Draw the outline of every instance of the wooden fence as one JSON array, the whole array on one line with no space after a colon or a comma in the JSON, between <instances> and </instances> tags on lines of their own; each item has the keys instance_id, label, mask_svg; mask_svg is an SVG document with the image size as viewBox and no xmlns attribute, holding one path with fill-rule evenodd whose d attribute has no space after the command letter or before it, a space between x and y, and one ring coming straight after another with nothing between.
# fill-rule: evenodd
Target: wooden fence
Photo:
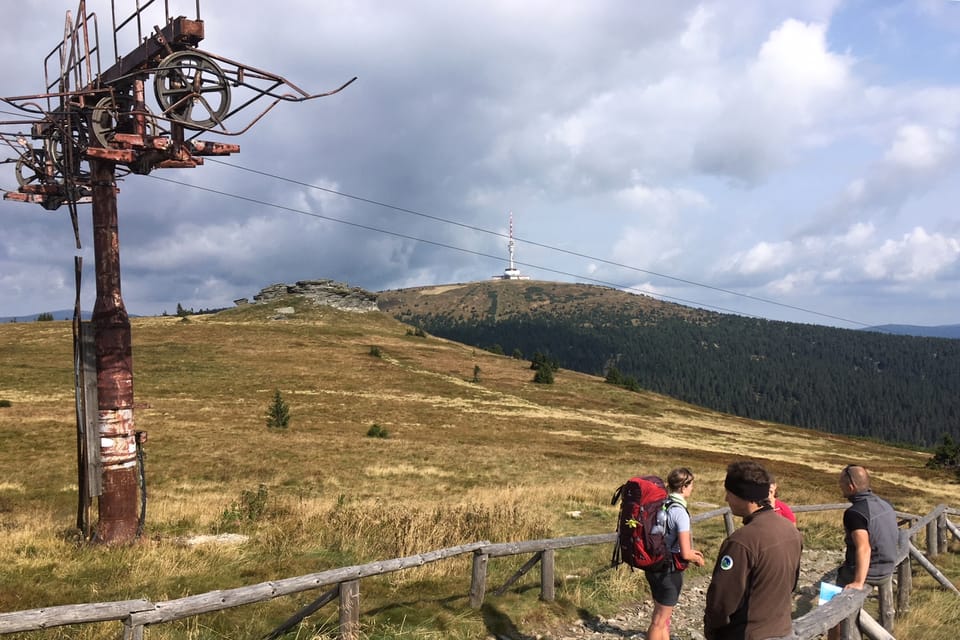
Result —
<instances>
[{"instance_id":1,"label":"wooden fence","mask_svg":"<svg viewBox=\"0 0 960 640\"><path fill-rule=\"evenodd\" d=\"M358 638L360 631L359 583L361 579L415 567L469 553L474 554L469 599L471 607L480 608L487 592L487 566L491 558L532 554L526 563L492 594L500 595L535 566L540 565L540 598L549 602L555 597L554 558L556 550L615 542L618 534L612 533L508 543L475 542L416 555L342 568L227 590L221 590L160 602L132 600L59 606L0 614L0 634L41 630L59 626L114 621L123 623L123 640L142 640L146 626L174 621L328 586L332 587L269 634L268 639L279 638L304 618L335 599L339 600L339 637L345 640ZM844 624L844 638L858 637L857 626L872 640L888 640L894 637L884 630L891 628L894 612L901 615L909 611L909 597L912 584L912 559L916 561L942 585L960 595L956 587L928 560L947 549L948 532L960 541L960 530L946 517L960 512L940 505L924 517L898 513L902 525L910 524L901 533L897 572L897 594L894 600L891 581L879 586L880 624L863 612L862 606L870 591L846 590L825 604L794 620L792 635L776 640L810 640L839 624ZM690 517L694 523L722 516L728 536L736 528L729 508L725 507ZM794 506L795 513L842 509L850 506L845 504ZM914 547L915 537L925 529L927 556Z\"/></svg>"}]
</instances>

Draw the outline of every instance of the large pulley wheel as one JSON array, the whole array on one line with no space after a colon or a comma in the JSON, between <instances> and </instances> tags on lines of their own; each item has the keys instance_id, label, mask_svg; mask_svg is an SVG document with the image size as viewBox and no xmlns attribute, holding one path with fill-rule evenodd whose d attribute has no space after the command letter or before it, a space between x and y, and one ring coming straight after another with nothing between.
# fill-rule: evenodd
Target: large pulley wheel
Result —
<instances>
[{"instance_id":1,"label":"large pulley wheel","mask_svg":"<svg viewBox=\"0 0 960 640\"><path fill-rule=\"evenodd\" d=\"M88 145L86 125L79 122L73 125L62 123L58 126L53 127L44 141L44 147L48 161L52 164L54 171L54 177L58 179L75 180L84 178L81 166L83 154Z\"/></svg>"},{"instance_id":2,"label":"large pulley wheel","mask_svg":"<svg viewBox=\"0 0 960 640\"><path fill-rule=\"evenodd\" d=\"M230 107L230 88L225 74L211 57L192 50L184 50L173 53L163 60L157 68L154 80L155 97L163 110L163 115L190 128L202 130L220 126Z\"/></svg>"},{"instance_id":3,"label":"large pulley wheel","mask_svg":"<svg viewBox=\"0 0 960 640\"><path fill-rule=\"evenodd\" d=\"M133 111L132 100L128 97L120 97L116 99L112 96L105 96L98 101L91 112L91 130L93 137L100 146L106 148L110 146L114 133L137 133L137 114ZM144 111L144 129L141 133L148 136L156 135L157 130L155 121L150 111Z\"/></svg>"},{"instance_id":4,"label":"large pulley wheel","mask_svg":"<svg viewBox=\"0 0 960 640\"><path fill-rule=\"evenodd\" d=\"M43 184L47 182L46 153L40 149L29 149L23 153L17 161L15 167L15 172L16 178L20 187Z\"/></svg>"}]
</instances>

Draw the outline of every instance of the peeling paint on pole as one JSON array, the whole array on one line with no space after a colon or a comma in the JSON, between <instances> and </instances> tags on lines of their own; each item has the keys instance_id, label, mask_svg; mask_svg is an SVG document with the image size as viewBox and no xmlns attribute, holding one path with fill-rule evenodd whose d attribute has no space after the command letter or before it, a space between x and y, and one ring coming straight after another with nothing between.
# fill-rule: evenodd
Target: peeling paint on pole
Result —
<instances>
[{"instance_id":1,"label":"peeling paint on pole","mask_svg":"<svg viewBox=\"0 0 960 640\"><path fill-rule=\"evenodd\" d=\"M97 363L98 428L103 469L103 490L98 502L99 522L95 540L107 544L121 544L133 541L137 534L137 486L136 451L133 406L133 372L130 322L121 296L118 221L114 163L91 159L93 226L96 281L96 299L92 316L94 326Z\"/></svg>"}]
</instances>

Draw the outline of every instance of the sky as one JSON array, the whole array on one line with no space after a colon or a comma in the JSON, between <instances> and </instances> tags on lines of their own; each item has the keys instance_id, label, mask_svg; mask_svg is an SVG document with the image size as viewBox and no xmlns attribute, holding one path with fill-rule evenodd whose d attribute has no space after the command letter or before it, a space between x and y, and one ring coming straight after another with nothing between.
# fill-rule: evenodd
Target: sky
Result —
<instances>
[{"instance_id":1,"label":"sky","mask_svg":"<svg viewBox=\"0 0 960 640\"><path fill-rule=\"evenodd\" d=\"M726 313L850 328L887 324L960 324L960 139L960 3L953 0L718 0L714 1L408 0L400 3L362 0L200 0L205 35L199 50L283 77L308 94L326 92L357 76L357 81L335 95L299 102L283 102L258 119L270 101L258 100L228 118L229 136L206 131L198 139L239 144L241 152L189 169L162 169L121 177L118 197L121 279L125 308L136 315L225 307L272 284L327 278L372 291L490 279L509 266L509 220L513 215L516 267L534 279L594 283ZM82 306L91 310L96 293L90 204L79 205L81 248L77 250L67 210L4 200L0 207L0 318L74 307L74 256L83 257ZM76 16L77 0L6 1L0 31L0 97L43 93L45 60L62 38L67 10ZM88 0L87 11L96 13L103 71L113 58L110 1ZM14 163L0 164L0 189L18 189ZM168 0L172 13L195 17L195 0ZM163 1L143 13L149 26L163 22ZM0 120L23 116L0 102ZM118 0L118 15L132 13L133 1Z\"/></svg>"}]
</instances>

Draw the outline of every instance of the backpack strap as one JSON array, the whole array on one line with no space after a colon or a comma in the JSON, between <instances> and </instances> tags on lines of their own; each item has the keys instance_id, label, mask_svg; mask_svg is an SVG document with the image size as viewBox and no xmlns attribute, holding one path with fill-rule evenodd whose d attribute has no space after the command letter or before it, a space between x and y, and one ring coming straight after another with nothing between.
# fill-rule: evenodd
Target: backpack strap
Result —
<instances>
[{"instance_id":1,"label":"backpack strap","mask_svg":"<svg viewBox=\"0 0 960 640\"><path fill-rule=\"evenodd\" d=\"M665 516L669 511L669 510L675 506L681 506L689 515L689 512L685 505L671 497L668 496L662 507L665 514L664 525L665 532L669 530L669 518Z\"/></svg>"},{"instance_id":2,"label":"backpack strap","mask_svg":"<svg viewBox=\"0 0 960 640\"><path fill-rule=\"evenodd\" d=\"M669 518L665 516L669 510L675 506L681 506L689 515L689 511L684 504L670 497L668 497L663 506L664 514L665 512L664 524L665 534L669 529ZM688 562L678 558L680 554L674 554L670 549L666 549L671 560L670 565L672 570L679 571L683 571L688 567Z\"/></svg>"},{"instance_id":3,"label":"backpack strap","mask_svg":"<svg viewBox=\"0 0 960 640\"><path fill-rule=\"evenodd\" d=\"M611 561L611 566L616 567L622 562L620 545L619 540L619 534L621 526L620 520L618 516L616 529L617 535L617 539L614 545ZM611 502L611 505L615 505L620 499L626 484L623 484L618 487L613 495Z\"/></svg>"},{"instance_id":4,"label":"backpack strap","mask_svg":"<svg viewBox=\"0 0 960 640\"><path fill-rule=\"evenodd\" d=\"M615 505L621 497L624 488L625 488L626 484L623 484L618 487L613 495L611 502L611 505Z\"/></svg>"}]
</instances>

